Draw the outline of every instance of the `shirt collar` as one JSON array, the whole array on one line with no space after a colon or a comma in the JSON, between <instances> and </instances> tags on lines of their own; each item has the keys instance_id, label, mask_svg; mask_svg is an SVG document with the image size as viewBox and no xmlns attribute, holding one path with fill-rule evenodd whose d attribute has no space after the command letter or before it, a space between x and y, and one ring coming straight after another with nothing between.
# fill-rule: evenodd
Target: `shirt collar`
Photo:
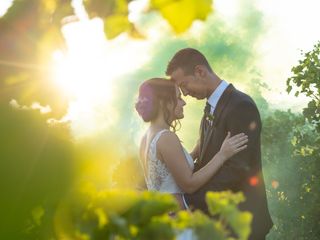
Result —
<instances>
[{"instance_id":1,"label":"shirt collar","mask_svg":"<svg viewBox=\"0 0 320 240\"><path fill-rule=\"evenodd\" d=\"M213 110L215 109L218 102L223 93L228 86L230 84L223 80L221 82L215 90L210 96L207 101L211 105L211 109Z\"/></svg>"}]
</instances>

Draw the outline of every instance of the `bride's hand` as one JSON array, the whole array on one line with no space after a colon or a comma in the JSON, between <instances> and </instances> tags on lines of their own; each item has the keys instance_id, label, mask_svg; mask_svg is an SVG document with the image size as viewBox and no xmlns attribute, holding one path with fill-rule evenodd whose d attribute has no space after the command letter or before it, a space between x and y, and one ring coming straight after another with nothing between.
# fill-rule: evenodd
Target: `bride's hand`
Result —
<instances>
[{"instance_id":1,"label":"bride's hand","mask_svg":"<svg viewBox=\"0 0 320 240\"><path fill-rule=\"evenodd\" d=\"M200 154L199 151L200 153L200 140L198 140L196 145L194 147L191 153L190 154L194 160L198 158Z\"/></svg>"},{"instance_id":2,"label":"bride's hand","mask_svg":"<svg viewBox=\"0 0 320 240\"><path fill-rule=\"evenodd\" d=\"M224 159L225 160L229 159L230 158L237 153L247 148L247 145L245 145L248 141L248 136L243 133L238 134L231 137L230 138L231 134L229 131L220 149L220 152Z\"/></svg>"}]
</instances>

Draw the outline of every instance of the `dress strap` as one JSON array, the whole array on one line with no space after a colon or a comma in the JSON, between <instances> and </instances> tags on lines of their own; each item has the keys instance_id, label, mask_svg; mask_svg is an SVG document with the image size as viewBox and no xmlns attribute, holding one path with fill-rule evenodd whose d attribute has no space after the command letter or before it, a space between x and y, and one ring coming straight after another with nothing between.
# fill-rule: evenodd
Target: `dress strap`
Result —
<instances>
[{"instance_id":1,"label":"dress strap","mask_svg":"<svg viewBox=\"0 0 320 240\"><path fill-rule=\"evenodd\" d=\"M156 133L154 137L150 143L150 147L154 145L156 145L156 144L161 136L162 134L163 133L171 130L165 129L164 129L162 130L157 133Z\"/></svg>"}]
</instances>

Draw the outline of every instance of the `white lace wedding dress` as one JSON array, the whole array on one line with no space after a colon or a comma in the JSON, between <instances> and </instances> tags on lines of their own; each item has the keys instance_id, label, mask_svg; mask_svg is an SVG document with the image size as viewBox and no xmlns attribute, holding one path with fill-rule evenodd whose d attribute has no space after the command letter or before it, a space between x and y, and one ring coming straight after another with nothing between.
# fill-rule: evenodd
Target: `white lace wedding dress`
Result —
<instances>
[{"instance_id":1,"label":"white lace wedding dress","mask_svg":"<svg viewBox=\"0 0 320 240\"><path fill-rule=\"evenodd\" d=\"M172 175L169 171L166 166L162 161L157 158L157 151L156 146L159 139L162 133L169 130L164 129L156 134L150 143L146 155L146 164L143 164L144 171L147 187L149 191L156 191L168 193L183 193L183 192L176 183ZM196 238L191 229L187 229L177 236L177 240L195 240ZM194 167L194 163L192 158L190 154L183 148L184 154L185 154L186 160L191 169L195 168Z\"/></svg>"}]
</instances>

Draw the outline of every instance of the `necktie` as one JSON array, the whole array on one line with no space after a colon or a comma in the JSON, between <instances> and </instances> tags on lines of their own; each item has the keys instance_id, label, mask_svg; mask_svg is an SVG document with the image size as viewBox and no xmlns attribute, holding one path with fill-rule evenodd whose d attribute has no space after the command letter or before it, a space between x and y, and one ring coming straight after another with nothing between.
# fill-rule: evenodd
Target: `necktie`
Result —
<instances>
[{"instance_id":1,"label":"necktie","mask_svg":"<svg viewBox=\"0 0 320 240\"><path fill-rule=\"evenodd\" d=\"M210 120L208 119L210 115L211 109L211 105L207 102L204 109L204 114L203 116L201 126L202 124L201 131L200 152L200 156L198 160L199 163L201 163L203 159L203 153L204 155L203 149L205 144L206 146L208 139L208 135L210 128Z\"/></svg>"}]
</instances>

